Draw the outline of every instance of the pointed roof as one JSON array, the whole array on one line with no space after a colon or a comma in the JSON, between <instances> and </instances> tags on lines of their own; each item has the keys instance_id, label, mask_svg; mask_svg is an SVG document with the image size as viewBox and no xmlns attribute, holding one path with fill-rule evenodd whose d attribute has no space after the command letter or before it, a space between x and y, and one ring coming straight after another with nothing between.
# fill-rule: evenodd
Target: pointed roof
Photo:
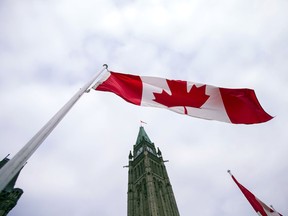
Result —
<instances>
[{"instance_id":1,"label":"pointed roof","mask_svg":"<svg viewBox=\"0 0 288 216\"><path fill-rule=\"evenodd\" d=\"M152 143L144 129L143 126L140 126L140 127L136 143L136 145L140 144L142 141L143 140L144 140L152 144Z\"/></svg>"}]
</instances>

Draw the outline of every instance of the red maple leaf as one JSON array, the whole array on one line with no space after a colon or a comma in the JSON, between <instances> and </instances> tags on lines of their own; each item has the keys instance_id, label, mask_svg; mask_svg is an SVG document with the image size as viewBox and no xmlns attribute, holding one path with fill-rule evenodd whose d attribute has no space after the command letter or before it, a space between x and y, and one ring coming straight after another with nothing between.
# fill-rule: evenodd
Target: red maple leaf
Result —
<instances>
[{"instance_id":1,"label":"red maple leaf","mask_svg":"<svg viewBox=\"0 0 288 216\"><path fill-rule=\"evenodd\" d=\"M187 83L186 81L174 80L167 80L167 83L170 89L172 95L168 94L164 89L161 93L153 93L155 98L153 100L159 103L168 107L180 106L184 106L185 114L187 114L187 110L186 107L192 107L199 108L207 101L210 96L209 96L205 94L206 86L207 85L205 85L198 87L194 84L188 93L187 90Z\"/></svg>"}]
</instances>

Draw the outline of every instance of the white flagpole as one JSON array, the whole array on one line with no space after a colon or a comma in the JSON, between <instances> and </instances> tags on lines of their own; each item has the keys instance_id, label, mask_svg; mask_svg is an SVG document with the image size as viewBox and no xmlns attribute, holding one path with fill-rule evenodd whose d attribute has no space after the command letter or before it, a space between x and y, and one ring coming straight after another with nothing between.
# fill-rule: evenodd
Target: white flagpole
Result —
<instances>
[{"instance_id":1,"label":"white flagpole","mask_svg":"<svg viewBox=\"0 0 288 216\"><path fill-rule=\"evenodd\" d=\"M26 145L10 160L0 169L0 193L4 189L13 178L21 169L32 155L37 149L53 130L73 106L88 89L93 83L101 74L104 70L109 67L105 64L103 66L104 68L92 77L90 81L85 84L62 108L40 129L38 133L36 133Z\"/></svg>"}]
</instances>

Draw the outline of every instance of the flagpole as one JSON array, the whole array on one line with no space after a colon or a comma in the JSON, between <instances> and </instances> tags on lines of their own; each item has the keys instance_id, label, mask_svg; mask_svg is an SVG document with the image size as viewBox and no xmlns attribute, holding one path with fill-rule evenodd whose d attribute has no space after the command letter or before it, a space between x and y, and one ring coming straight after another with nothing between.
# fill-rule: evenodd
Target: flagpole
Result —
<instances>
[{"instance_id":1,"label":"flagpole","mask_svg":"<svg viewBox=\"0 0 288 216\"><path fill-rule=\"evenodd\" d=\"M93 83L101 74L103 71L108 69L108 65L104 64L102 69L97 73L77 92L47 123L32 137L30 141L28 141L26 145L10 160L0 169L0 193L4 189L13 178L21 169L32 155L53 130L69 111L73 106L80 98L84 93L89 91L88 89Z\"/></svg>"}]
</instances>

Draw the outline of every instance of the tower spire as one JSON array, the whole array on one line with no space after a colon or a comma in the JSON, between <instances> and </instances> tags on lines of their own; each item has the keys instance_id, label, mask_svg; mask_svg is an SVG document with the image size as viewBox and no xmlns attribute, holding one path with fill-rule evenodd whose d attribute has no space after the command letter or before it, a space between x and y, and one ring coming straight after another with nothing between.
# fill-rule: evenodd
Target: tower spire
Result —
<instances>
[{"instance_id":1,"label":"tower spire","mask_svg":"<svg viewBox=\"0 0 288 216\"><path fill-rule=\"evenodd\" d=\"M140 126L138 136L136 141L136 145L140 144L143 140L149 143L152 143L146 132L147 131L145 131L143 126Z\"/></svg>"}]
</instances>

